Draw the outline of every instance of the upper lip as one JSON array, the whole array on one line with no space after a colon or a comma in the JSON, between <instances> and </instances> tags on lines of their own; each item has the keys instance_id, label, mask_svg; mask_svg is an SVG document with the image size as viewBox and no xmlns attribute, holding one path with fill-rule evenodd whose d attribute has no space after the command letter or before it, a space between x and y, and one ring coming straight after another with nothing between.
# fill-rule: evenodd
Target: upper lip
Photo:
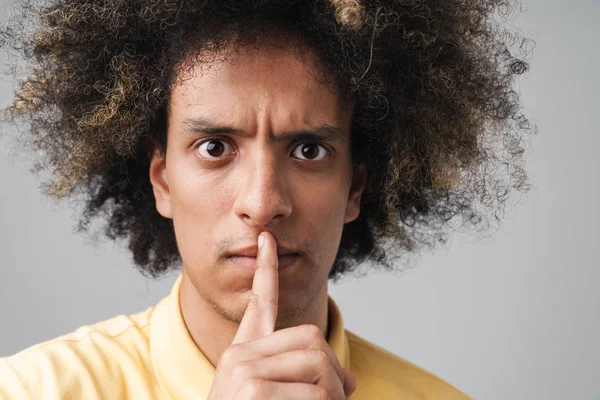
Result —
<instances>
[{"instance_id":1,"label":"upper lip","mask_svg":"<svg viewBox=\"0 0 600 400\"><path fill-rule=\"evenodd\" d=\"M258 247L255 243L255 245L248 246L230 250L225 253L225 257L241 256L252 257L257 257L258 251ZM278 256L289 255L296 255L300 253L300 252L294 249L283 246L277 245L277 252Z\"/></svg>"}]
</instances>

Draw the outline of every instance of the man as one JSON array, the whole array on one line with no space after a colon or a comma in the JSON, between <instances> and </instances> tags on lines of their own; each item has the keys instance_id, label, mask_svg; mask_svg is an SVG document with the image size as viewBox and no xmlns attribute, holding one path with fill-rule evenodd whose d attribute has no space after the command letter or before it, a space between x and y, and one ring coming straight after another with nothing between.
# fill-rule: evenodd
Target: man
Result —
<instances>
[{"instance_id":1,"label":"man","mask_svg":"<svg viewBox=\"0 0 600 400\"><path fill-rule=\"evenodd\" d=\"M391 258L440 237L423 235L458 214L477 220L472 203L478 194L497 210L506 194L497 193L498 202L489 202L488 189L501 185L503 176L491 177L486 167L507 161L486 152L499 142L510 154L519 154L518 135L526 128L510 86L513 78L526 70L526 64L506 51L500 32L485 24L497 2L438 2L286 1L145 1L115 0L91 3L72 0L55 0L40 10L39 25L30 38L13 37L12 46L26 42L35 67L20 88L7 114L31 121L30 143L40 156L39 165L55 172L47 191L59 199L83 192L87 208L80 225L85 229L92 218L105 216L107 236L127 238L137 266L154 276L180 264L182 272L169 296L144 312L98 323L0 360L0 398L17 399L418 399L464 399L468 396L433 375L345 330L339 309L328 295L328 282L367 260L391 267ZM521 188L525 181L516 156L511 159L513 187Z\"/></svg>"}]
</instances>

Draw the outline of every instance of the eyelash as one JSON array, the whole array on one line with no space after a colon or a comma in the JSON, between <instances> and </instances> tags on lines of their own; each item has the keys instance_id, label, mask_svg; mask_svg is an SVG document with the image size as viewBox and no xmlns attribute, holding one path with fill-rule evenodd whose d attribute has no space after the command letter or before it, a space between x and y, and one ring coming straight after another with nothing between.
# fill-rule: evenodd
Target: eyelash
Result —
<instances>
[{"instance_id":1,"label":"eyelash","mask_svg":"<svg viewBox=\"0 0 600 400\"><path fill-rule=\"evenodd\" d=\"M316 145L324 149L326 153L325 157L329 156L333 151L327 146L321 143L313 142L307 141L309 142L300 142L294 143L292 150L295 150L298 146L302 145L311 144ZM205 143L213 141L219 141L224 142L233 147L234 147L228 140L220 137L210 138L204 139L198 142L193 146L195 151L198 151L199 147ZM304 161L312 161L314 160L308 159L298 159ZM220 158L215 158L214 161L216 161ZM315 160L318 161L324 161L322 160Z\"/></svg>"}]
</instances>

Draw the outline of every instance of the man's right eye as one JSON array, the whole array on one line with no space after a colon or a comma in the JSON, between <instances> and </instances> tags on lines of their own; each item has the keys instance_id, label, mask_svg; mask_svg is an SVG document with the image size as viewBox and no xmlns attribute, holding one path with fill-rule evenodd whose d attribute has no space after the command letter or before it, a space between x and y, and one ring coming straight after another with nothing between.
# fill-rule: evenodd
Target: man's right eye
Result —
<instances>
[{"instance_id":1,"label":"man's right eye","mask_svg":"<svg viewBox=\"0 0 600 400\"><path fill-rule=\"evenodd\" d=\"M201 157L208 159L217 158L221 157L225 152L234 153L233 147L228 143L222 140L218 139L209 139L198 144L197 150Z\"/></svg>"}]
</instances>

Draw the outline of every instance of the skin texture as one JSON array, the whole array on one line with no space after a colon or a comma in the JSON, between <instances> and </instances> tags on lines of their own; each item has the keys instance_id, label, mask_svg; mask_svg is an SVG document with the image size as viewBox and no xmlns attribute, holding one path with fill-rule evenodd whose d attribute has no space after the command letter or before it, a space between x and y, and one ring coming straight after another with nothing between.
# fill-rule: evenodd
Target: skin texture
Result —
<instances>
[{"instance_id":1,"label":"skin texture","mask_svg":"<svg viewBox=\"0 0 600 400\"><path fill-rule=\"evenodd\" d=\"M258 235L263 231L271 232L279 247L291 248L300 253L295 264L279 272L279 303L275 329L314 323L326 336L327 324L327 282L339 245L344 224L356 219L360 211L360 197L367 179L364 168L352 164L350 134L351 111L343 108L337 94L317 78L310 56L301 61L293 50L282 46L266 46L262 48L232 53L225 61L193 70L191 75L173 88L170 107L166 158L157 151L151 161L150 174L158 211L163 217L172 218L183 267L181 306L186 324L198 346L215 366L224 349L231 343L251 296L254 270L241 268L224 257L227 252L240 247L257 246ZM340 140L298 142L292 137L282 138L286 133L314 128L325 124L340 129ZM246 135L191 133L183 122L190 118L203 118L219 125L244 131ZM222 140L221 151L209 153L205 142L209 138ZM301 151L308 145L308 157Z\"/></svg>"}]
</instances>

